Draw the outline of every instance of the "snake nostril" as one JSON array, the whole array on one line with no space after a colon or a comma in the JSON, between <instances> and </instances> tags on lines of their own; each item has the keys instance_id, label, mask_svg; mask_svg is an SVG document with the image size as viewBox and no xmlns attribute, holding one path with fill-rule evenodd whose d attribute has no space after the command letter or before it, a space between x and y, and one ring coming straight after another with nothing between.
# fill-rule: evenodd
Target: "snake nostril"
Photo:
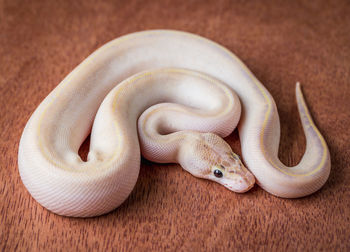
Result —
<instances>
[{"instance_id":1,"label":"snake nostril","mask_svg":"<svg viewBox=\"0 0 350 252\"><path fill-rule=\"evenodd\" d=\"M255 180L252 176L247 177L249 176L245 177L244 176L244 181L249 185L250 184L254 184Z\"/></svg>"}]
</instances>

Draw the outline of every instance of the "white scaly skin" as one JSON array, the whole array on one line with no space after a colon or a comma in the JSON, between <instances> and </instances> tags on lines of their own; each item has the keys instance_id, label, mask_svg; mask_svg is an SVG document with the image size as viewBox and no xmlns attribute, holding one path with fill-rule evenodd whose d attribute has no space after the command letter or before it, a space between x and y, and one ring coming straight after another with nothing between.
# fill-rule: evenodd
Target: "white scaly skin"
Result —
<instances>
[{"instance_id":1,"label":"white scaly skin","mask_svg":"<svg viewBox=\"0 0 350 252\"><path fill-rule=\"evenodd\" d=\"M85 217L104 214L119 206L128 196L135 184L138 176L140 159L139 146L137 135L137 117L150 106L159 103L142 114L138 124L143 154L150 159L162 162L178 162L193 175L217 181L232 190L243 192L252 187L254 179L241 163L239 159L216 134L200 134L193 131L212 131L223 137L229 134L237 124L240 108L236 95L225 91L220 81L235 90L242 102L242 117L239 124L239 131L244 161L256 178L259 185L267 191L277 196L290 198L306 196L318 190L327 180L330 170L330 157L326 143L314 124L308 111L298 84L296 92L298 107L307 141L306 151L300 163L294 167L285 167L277 157L280 135L279 119L273 98L237 57L226 49L208 40L189 33L159 30L134 33L114 40L97 50L67 76L37 108L24 129L19 148L19 171L24 184L33 197L46 208L60 215ZM82 162L78 154L79 147L89 133L93 122L88 162ZM205 75L175 68L183 68L198 71ZM222 177L213 175L215 170L220 170ZM176 101L182 105L168 104ZM157 68L169 68L161 70L151 70ZM176 132L179 128L185 132ZM223 109L228 105L231 109Z\"/></svg>"},{"instance_id":2,"label":"white scaly skin","mask_svg":"<svg viewBox=\"0 0 350 252\"><path fill-rule=\"evenodd\" d=\"M229 156L235 155L228 144L215 134L198 132L213 132L223 137L229 135L237 125L241 111L239 99L228 87L218 81L198 72L176 68L162 69L138 73L125 80L109 92L99 108L95 118L91 134L91 145L87 162L83 162L77 154L84 137L78 139L75 130L80 126L81 120L74 109L66 109L65 96L60 95L50 104L31 117L20 144L27 143L20 151L19 164L22 180L35 199L47 208L58 214L72 216L95 216L110 211L122 203L134 187L139 173L140 159L137 125L137 120L144 111L139 121L141 125L149 125L146 129L140 131L140 138L144 141L143 152L148 158L160 162L180 162L186 170L199 177L211 179L215 170L221 170L224 176L215 179L231 190L242 192L249 190L255 183L254 177L238 160L224 161ZM151 136L153 143L147 141L147 137ZM63 106L53 106L54 102ZM29 170L27 163L32 164ZM168 135L163 135L165 129ZM184 95L189 90L193 91ZM33 127L38 132L32 131ZM38 137L37 141L32 139Z\"/></svg>"}]
</instances>

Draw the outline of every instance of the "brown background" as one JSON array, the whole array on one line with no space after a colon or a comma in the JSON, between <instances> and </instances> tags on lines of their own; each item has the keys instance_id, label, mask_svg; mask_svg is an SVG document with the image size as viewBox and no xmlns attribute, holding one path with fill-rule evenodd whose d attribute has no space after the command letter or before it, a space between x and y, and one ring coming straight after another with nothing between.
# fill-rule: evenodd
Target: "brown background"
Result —
<instances>
[{"instance_id":1,"label":"brown background","mask_svg":"<svg viewBox=\"0 0 350 252\"><path fill-rule=\"evenodd\" d=\"M34 1L0 0L0 180L0 250L67 250L178 251L280 250L350 250L350 150L349 146L350 104L350 1L134 1ZM143 160L139 180L130 197L119 209L98 218L82 219L61 217L49 212L36 203L25 189L19 177L17 166L18 143L22 130L31 114L44 97L80 62L97 48L112 39L131 32L156 28L167 28L183 30L199 34L222 44L238 55L264 84L275 98L280 113L282 128L280 159L288 165L294 165L299 161L305 148L305 141L299 121L294 98L294 87L296 80L301 82L309 106L316 123L328 143L332 159L332 170L329 180L320 191L308 197L292 200L276 198L256 186L249 192L242 195L233 193L214 183L196 179L176 165L159 165ZM241 152L236 130L227 140L236 152ZM85 143L83 153L88 149Z\"/></svg>"}]
</instances>

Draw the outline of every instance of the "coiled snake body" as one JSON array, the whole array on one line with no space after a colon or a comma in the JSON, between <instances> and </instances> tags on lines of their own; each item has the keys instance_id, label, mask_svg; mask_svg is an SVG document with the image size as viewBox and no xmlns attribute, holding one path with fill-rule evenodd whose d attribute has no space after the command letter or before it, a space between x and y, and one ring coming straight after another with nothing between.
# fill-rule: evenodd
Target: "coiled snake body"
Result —
<instances>
[{"instance_id":1,"label":"coiled snake body","mask_svg":"<svg viewBox=\"0 0 350 252\"><path fill-rule=\"evenodd\" d=\"M104 214L118 207L129 195L137 180L140 163L140 138L142 154L148 159L158 162L177 162L195 176L213 180L236 192L246 192L257 182L263 189L277 196L289 198L301 197L315 192L326 182L330 171L330 157L326 143L313 122L304 101L299 85L296 86L297 103L307 143L305 155L296 167L287 167L280 162L277 156L280 136L279 118L274 100L269 93L236 56L218 44L198 36L183 32L163 30L155 30L131 34L111 41L93 53L69 74L48 96L39 106L28 121L21 138L18 158L19 170L23 183L34 198L46 208L60 215L85 217ZM243 159L249 170L245 168L240 159L221 138L230 134L237 125L240 117L239 134L241 142ZM78 154L79 147L90 132L92 123L90 151L86 162L82 161Z\"/></svg>"}]
</instances>

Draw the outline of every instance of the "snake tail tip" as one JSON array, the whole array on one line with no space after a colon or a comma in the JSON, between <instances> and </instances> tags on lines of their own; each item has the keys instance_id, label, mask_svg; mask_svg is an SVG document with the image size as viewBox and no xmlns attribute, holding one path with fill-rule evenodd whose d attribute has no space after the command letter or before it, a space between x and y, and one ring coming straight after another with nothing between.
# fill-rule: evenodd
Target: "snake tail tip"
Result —
<instances>
[{"instance_id":1,"label":"snake tail tip","mask_svg":"<svg viewBox=\"0 0 350 252\"><path fill-rule=\"evenodd\" d=\"M296 86L295 89L297 100L299 99L297 98L302 98L303 100L303 94L301 89L301 85L300 82L296 82Z\"/></svg>"}]
</instances>

